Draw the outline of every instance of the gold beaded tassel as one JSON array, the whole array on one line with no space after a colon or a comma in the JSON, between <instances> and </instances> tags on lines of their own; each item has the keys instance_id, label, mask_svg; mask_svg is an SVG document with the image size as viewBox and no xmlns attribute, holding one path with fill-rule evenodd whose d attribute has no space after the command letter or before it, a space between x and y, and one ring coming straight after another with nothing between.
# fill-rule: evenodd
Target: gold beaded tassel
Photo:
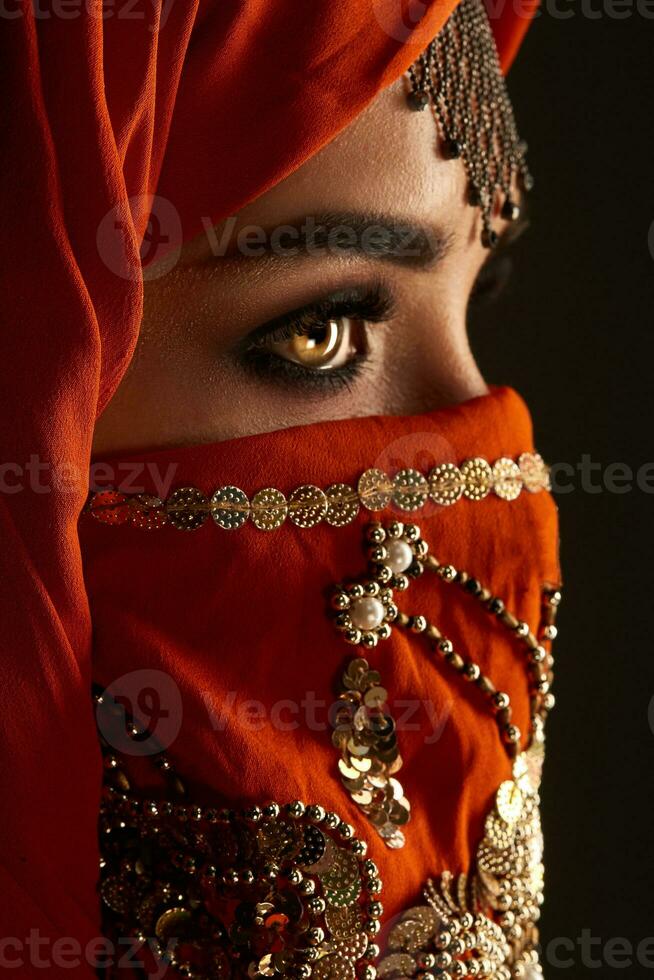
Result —
<instances>
[{"instance_id":1,"label":"gold beaded tassel","mask_svg":"<svg viewBox=\"0 0 654 980\"><path fill-rule=\"evenodd\" d=\"M526 145L520 140L511 103L501 68L492 30L482 0L462 0L437 37L408 73L412 90L407 101L412 109L422 111L431 103L441 139L442 152L449 159L462 158L468 178L470 204L481 209L483 223L482 242L486 248L493 248L499 238L492 227L492 214L497 192L502 196L502 217L513 222L520 216L520 207L511 195L518 181L524 191L530 190L534 184L526 163Z\"/></svg>"}]
</instances>

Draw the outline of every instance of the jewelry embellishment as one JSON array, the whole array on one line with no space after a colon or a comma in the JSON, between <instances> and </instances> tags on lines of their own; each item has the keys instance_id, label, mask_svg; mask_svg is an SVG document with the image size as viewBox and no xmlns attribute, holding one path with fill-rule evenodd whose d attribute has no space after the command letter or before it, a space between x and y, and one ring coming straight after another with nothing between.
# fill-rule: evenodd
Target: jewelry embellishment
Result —
<instances>
[{"instance_id":1,"label":"jewelry embellishment","mask_svg":"<svg viewBox=\"0 0 654 980\"><path fill-rule=\"evenodd\" d=\"M190 487L175 490L165 503L165 507L169 522L179 530L195 530L202 526L208 516L208 503L204 494L198 489Z\"/></svg>"},{"instance_id":2,"label":"jewelry embellishment","mask_svg":"<svg viewBox=\"0 0 654 980\"><path fill-rule=\"evenodd\" d=\"M299 527L310 528L321 522L327 514L329 507L329 502L325 493L315 485L305 485L296 489L291 495L289 502L289 514L291 521Z\"/></svg>"},{"instance_id":3,"label":"jewelry embellishment","mask_svg":"<svg viewBox=\"0 0 654 980\"><path fill-rule=\"evenodd\" d=\"M501 458L495 462L492 471L493 486L496 494L502 499L509 501L515 500L520 495L522 487L522 481L519 466L511 458Z\"/></svg>"},{"instance_id":4,"label":"jewelry embellishment","mask_svg":"<svg viewBox=\"0 0 654 980\"><path fill-rule=\"evenodd\" d=\"M427 905L408 910L389 934L388 951L379 964L379 978L410 980L425 977L424 970L435 970L434 975L450 978L485 977L494 980L541 980L542 973L538 957L538 921L543 900L543 843L539 812L539 791L543 754L542 726L538 726L537 736L530 749L515 760L512 778L499 787L493 808L486 819L484 836L478 848L471 872L454 878L448 871L426 884L424 895Z\"/></svg>"},{"instance_id":5,"label":"jewelry embellishment","mask_svg":"<svg viewBox=\"0 0 654 980\"><path fill-rule=\"evenodd\" d=\"M370 525L365 535L369 563L367 579L335 586L331 601L335 625L349 644L374 649L380 640L389 639L395 626L424 635L437 658L478 688L485 699L496 722L501 741L510 759L515 760L519 755L523 732L512 722L512 709L509 694L498 689L477 663L455 650L453 643L423 615L406 615L395 605L394 592L408 589L411 580L430 570L445 584L456 584L481 604L525 649L527 674L530 683L531 713L530 745L534 741L554 701L551 689L553 659L542 643L556 635L553 619L561 594L555 589L545 590L543 601L546 615L540 638L535 636L526 622L520 620L507 610L503 601L465 571L443 563L431 555L417 525L394 522L387 527L377 523ZM379 769L382 785L366 782L365 776L372 764L368 757L359 765L357 753L367 756L355 734L357 718L364 721L366 714L344 715L343 738L333 738L341 753L339 767L345 786L390 846L403 847L405 834L381 833L383 818L373 803L389 801L391 789L397 794L396 799L404 798L402 787L389 782L396 770ZM367 660L356 659L344 674L342 699L351 707L365 701L366 684L385 692L375 671L370 679ZM400 810L393 811L404 825L410 820L410 805L407 799ZM385 792L376 798L371 790L376 787ZM515 474L502 466L508 480ZM363 742L370 748L375 741Z\"/></svg>"},{"instance_id":6,"label":"jewelry embellishment","mask_svg":"<svg viewBox=\"0 0 654 980\"><path fill-rule=\"evenodd\" d=\"M360 500L364 507L372 511L380 511L386 509L391 502L393 493L393 482L385 472L379 469L369 469L360 477L357 488Z\"/></svg>"},{"instance_id":7,"label":"jewelry embellishment","mask_svg":"<svg viewBox=\"0 0 654 980\"><path fill-rule=\"evenodd\" d=\"M361 644L370 648L375 647L379 640L388 639L391 634L390 624L396 619L398 612L393 598L394 590L403 591L409 586L409 577L419 576L423 570L422 560L426 557L428 549L416 525L394 522L387 529L378 524L371 525L367 533L370 579L348 585L337 585L332 598L332 606L337 612L335 623L338 629L343 631L346 640L353 645Z\"/></svg>"},{"instance_id":8,"label":"jewelry embellishment","mask_svg":"<svg viewBox=\"0 0 654 980\"><path fill-rule=\"evenodd\" d=\"M549 468L542 458L539 453L523 453L518 460L518 464L524 486L530 492L535 493L542 489L551 490L549 474Z\"/></svg>"},{"instance_id":9,"label":"jewelry embellishment","mask_svg":"<svg viewBox=\"0 0 654 980\"><path fill-rule=\"evenodd\" d=\"M457 502L463 494L465 485L465 479L458 466L450 463L446 463L432 469L429 477L430 491L430 497L437 504L443 506L449 506Z\"/></svg>"},{"instance_id":10,"label":"jewelry embellishment","mask_svg":"<svg viewBox=\"0 0 654 980\"><path fill-rule=\"evenodd\" d=\"M288 512L288 505L284 493L274 488L267 488L260 491L253 497L251 506L252 520L256 527L262 530L268 531L277 529L285 522Z\"/></svg>"},{"instance_id":11,"label":"jewelry embellishment","mask_svg":"<svg viewBox=\"0 0 654 980\"><path fill-rule=\"evenodd\" d=\"M393 501L398 508L404 511L415 511L423 507L429 493L429 486L426 479L419 471L412 469L403 469L393 479Z\"/></svg>"},{"instance_id":12,"label":"jewelry embellishment","mask_svg":"<svg viewBox=\"0 0 654 980\"><path fill-rule=\"evenodd\" d=\"M482 223L481 242L487 248L494 248L499 237L493 226L493 210L497 203L504 220L516 221L522 211L515 190L529 191L534 184L526 163L526 145L520 138L487 11L481 0L462 0L427 49L408 71L411 87L407 102L414 111L423 111L430 106L436 120L441 151L446 159L459 159L463 162L468 182L467 194L470 205L480 208Z\"/></svg>"},{"instance_id":13,"label":"jewelry embellishment","mask_svg":"<svg viewBox=\"0 0 654 980\"><path fill-rule=\"evenodd\" d=\"M374 979L379 948L374 943L383 909L379 899L382 886L376 865L366 857L368 847L336 813L297 801L281 806L275 803L238 811L135 798L128 795L129 781L107 744L103 743L106 776L100 821L101 867L100 890L107 933L147 940L160 957L185 977L208 980L286 976L331 980ZM153 760L177 795L183 790L168 758L162 754ZM103 706L102 694L95 701Z\"/></svg>"},{"instance_id":14,"label":"jewelry embellishment","mask_svg":"<svg viewBox=\"0 0 654 980\"><path fill-rule=\"evenodd\" d=\"M211 516L219 527L226 530L232 530L240 527L248 520L250 509L250 504L246 495L240 488L229 486L218 489L211 498Z\"/></svg>"},{"instance_id":15,"label":"jewelry embellishment","mask_svg":"<svg viewBox=\"0 0 654 980\"><path fill-rule=\"evenodd\" d=\"M353 800L361 809L390 848L396 849L404 846L405 838L401 828L410 820L410 806L400 782L395 778L402 766L397 739L395 722L387 708L388 695L381 683L380 673L371 669L366 659L356 658L350 662L343 674L338 707L334 720L333 742L340 751L339 770L343 784Z\"/></svg>"},{"instance_id":16,"label":"jewelry embellishment","mask_svg":"<svg viewBox=\"0 0 654 980\"><path fill-rule=\"evenodd\" d=\"M471 500L478 501L484 499L490 492L493 486L493 471L490 465L484 458L474 458L462 463L461 472L464 483L464 496Z\"/></svg>"},{"instance_id":17,"label":"jewelry embellishment","mask_svg":"<svg viewBox=\"0 0 654 980\"><path fill-rule=\"evenodd\" d=\"M326 491L328 503L328 509L326 515L326 520L330 525L338 527L348 525L358 516L360 506L358 495L353 488L345 484L333 484Z\"/></svg>"},{"instance_id":18,"label":"jewelry embellishment","mask_svg":"<svg viewBox=\"0 0 654 980\"><path fill-rule=\"evenodd\" d=\"M416 469L403 469L392 478L382 470L374 468L364 471L355 488L347 484L334 484L324 490L308 483L294 490L288 498L277 488L265 488L254 495L251 502L243 490L231 485L218 488L209 499L197 488L188 487L175 490L167 501L148 494L130 495L114 490L102 490L90 494L86 509L96 520L108 525L132 524L137 527L152 530L168 525L180 530L192 530L202 527L210 513L217 527L226 530L238 529L249 521L260 530L276 530L288 520L300 528L311 528L324 521L336 527L352 524L362 508L375 512L395 507L398 511L411 512L419 510L430 500L438 506L450 506L464 497L470 501L481 501L493 491L500 500L514 501L525 488L532 494L550 488L548 467L537 453L522 453L517 462L503 457L492 466L480 456L466 461L459 466L446 462L433 468L427 478Z\"/></svg>"}]
</instances>

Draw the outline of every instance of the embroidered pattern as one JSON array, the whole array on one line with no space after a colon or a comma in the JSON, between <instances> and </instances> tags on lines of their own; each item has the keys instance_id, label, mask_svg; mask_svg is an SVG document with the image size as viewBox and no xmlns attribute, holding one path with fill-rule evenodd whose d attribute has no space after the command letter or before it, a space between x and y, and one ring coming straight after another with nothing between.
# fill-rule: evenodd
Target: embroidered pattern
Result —
<instances>
[{"instance_id":1,"label":"embroidered pattern","mask_svg":"<svg viewBox=\"0 0 654 980\"><path fill-rule=\"evenodd\" d=\"M426 905L408 910L390 932L387 953L378 965L379 976L385 980L410 980L426 977L425 970L435 970L437 975L450 978L481 977L497 980L538 980L543 977L538 958L538 921L543 900L543 842L539 812L539 789L543 755L542 729L528 751L519 755L514 764L513 777L498 788L493 809L486 819L484 837L479 845L472 872L455 877L448 872L427 883L424 893Z\"/></svg>"},{"instance_id":2,"label":"embroidered pattern","mask_svg":"<svg viewBox=\"0 0 654 980\"><path fill-rule=\"evenodd\" d=\"M275 804L237 812L131 799L121 792L108 790L101 812L102 873L100 889L108 931L123 937L147 938L159 957L187 977L211 980L289 976L333 980L376 975L358 972L379 952L374 944L382 908L378 898L382 886L374 863L366 859L366 846L336 814L297 802L281 807Z\"/></svg>"}]
</instances>

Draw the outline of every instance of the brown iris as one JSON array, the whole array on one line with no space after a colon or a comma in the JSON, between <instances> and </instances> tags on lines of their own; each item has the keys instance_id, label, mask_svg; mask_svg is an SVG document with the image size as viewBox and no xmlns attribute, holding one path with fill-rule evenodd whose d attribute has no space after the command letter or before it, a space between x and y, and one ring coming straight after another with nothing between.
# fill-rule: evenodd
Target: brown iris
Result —
<instances>
[{"instance_id":1,"label":"brown iris","mask_svg":"<svg viewBox=\"0 0 654 980\"><path fill-rule=\"evenodd\" d=\"M309 369L318 370L329 370L343 367L356 355L363 339L363 322L347 317L339 317L311 327L310 329L287 340L271 343L269 349L279 357L291 361Z\"/></svg>"}]
</instances>

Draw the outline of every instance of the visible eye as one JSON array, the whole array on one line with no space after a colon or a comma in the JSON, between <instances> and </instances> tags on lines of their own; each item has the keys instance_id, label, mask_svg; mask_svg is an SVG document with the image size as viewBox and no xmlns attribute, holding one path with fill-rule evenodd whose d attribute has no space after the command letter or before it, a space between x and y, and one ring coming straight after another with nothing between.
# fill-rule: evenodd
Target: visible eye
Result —
<instances>
[{"instance_id":1,"label":"visible eye","mask_svg":"<svg viewBox=\"0 0 654 980\"><path fill-rule=\"evenodd\" d=\"M346 316L331 318L322 323L316 323L304 332L283 340L269 340L264 345L269 352L280 358L294 363L311 370L327 371L342 368L366 351L366 326L365 321Z\"/></svg>"},{"instance_id":2,"label":"visible eye","mask_svg":"<svg viewBox=\"0 0 654 980\"><path fill-rule=\"evenodd\" d=\"M339 291L261 326L248 337L241 354L241 363L267 381L285 385L289 389L328 394L351 386L364 369L371 353L369 339L371 325L388 321L395 313L394 299L388 287L379 281L374 283Z\"/></svg>"}]
</instances>

